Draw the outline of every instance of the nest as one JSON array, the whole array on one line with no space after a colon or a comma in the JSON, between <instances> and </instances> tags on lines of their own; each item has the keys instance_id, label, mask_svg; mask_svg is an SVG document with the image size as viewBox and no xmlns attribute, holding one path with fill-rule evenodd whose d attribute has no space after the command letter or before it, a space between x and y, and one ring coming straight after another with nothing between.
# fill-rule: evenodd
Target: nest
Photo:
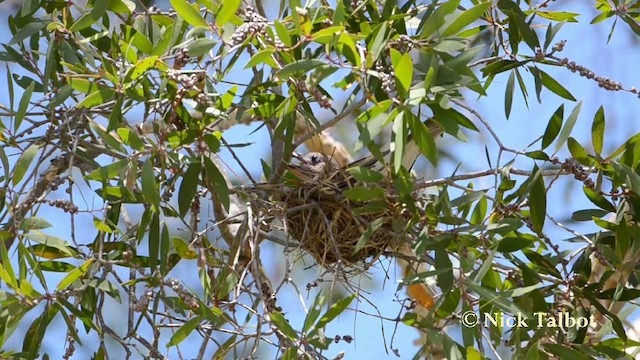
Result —
<instances>
[{"instance_id":1,"label":"nest","mask_svg":"<svg viewBox=\"0 0 640 360\"><path fill-rule=\"evenodd\" d=\"M393 220L402 217L402 207L389 196L369 201L353 201L344 196L343 189L332 184L321 183L303 183L284 194L283 203L283 214L288 234L298 241L302 249L313 257L317 263L325 268L332 268L344 273L360 272L365 270L390 248L395 248L403 236L393 231Z\"/></svg>"}]
</instances>

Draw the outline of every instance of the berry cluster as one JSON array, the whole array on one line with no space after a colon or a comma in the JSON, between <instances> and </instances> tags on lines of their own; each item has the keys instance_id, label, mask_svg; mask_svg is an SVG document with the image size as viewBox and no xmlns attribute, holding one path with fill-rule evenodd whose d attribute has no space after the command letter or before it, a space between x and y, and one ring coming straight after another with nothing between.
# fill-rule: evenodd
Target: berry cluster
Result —
<instances>
[{"instance_id":1,"label":"berry cluster","mask_svg":"<svg viewBox=\"0 0 640 360\"><path fill-rule=\"evenodd\" d=\"M192 310L199 310L200 305L194 296L187 292L179 282L177 279L173 278L164 281L164 285L169 287L178 294L178 295L188 307Z\"/></svg>"},{"instance_id":2,"label":"berry cluster","mask_svg":"<svg viewBox=\"0 0 640 360\"><path fill-rule=\"evenodd\" d=\"M589 188L593 189L595 185L589 177L590 171L584 168L578 161L573 158L567 158L561 165L562 170L574 174L574 178L579 181L583 182L583 184ZM555 164L559 163L558 158L554 158L550 161Z\"/></svg>"},{"instance_id":3,"label":"berry cluster","mask_svg":"<svg viewBox=\"0 0 640 360\"><path fill-rule=\"evenodd\" d=\"M237 28L231 38L231 46L239 45L245 41L249 36L257 34L264 35L267 25L267 19L257 13L253 7L247 6L245 9L244 13L248 21Z\"/></svg>"},{"instance_id":4,"label":"berry cluster","mask_svg":"<svg viewBox=\"0 0 640 360\"><path fill-rule=\"evenodd\" d=\"M178 91L177 98L182 99L189 92L196 92L189 97L193 97L198 103L205 106L209 106L211 103L209 96L203 91L205 76L204 72L191 73L189 74L174 70L175 69L169 69L167 73L168 78L182 87Z\"/></svg>"},{"instance_id":5,"label":"berry cluster","mask_svg":"<svg viewBox=\"0 0 640 360\"><path fill-rule=\"evenodd\" d=\"M313 97L318 103L321 107L326 109L331 108L332 104L332 100L319 90L317 87L313 86L310 87L305 81L298 81L297 85L299 90L303 92L307 92L313 96Z\"/></svg>"},{"instance_id":6,"label":"berry cluster","mask_svg":"<svg viewBox=\"0 0 640 360\"><path fill-rule=\"evenodd\" d=\"M347 343L351 343L353 341L353 337L349 335L345 335L341 336L339 335L335 335L334 340L335 343L339 343L341 340L347 342Z\"/></svg>"},{"instance_id":7,"label":"berry cluster","mask_svg":"<svg viewBox=\"0 0 640 360\"><path fill-rule=\"evenodd\" d=\"M390 42L390 47L394 48L401 52L407 52L414 48L416 46L416 42L409 36L404 34L401 34L398 39Z\"/></svg>"},{"instance_id":8,"label":"berry cluster","mask_svg":"<svg viewBox=\"0 0 640 360\"><path fill-rule=\"evenodd\" d=\"M134 311L138 312L142 312L146 310L147 309L150 302L154 299L155 295L153 291L151 290L147 290L136 302L133 307Z\"/></svg>"},{"instance_id":9,"label":"berry cluster","mask_svg":"<svg viewBox=\"0 0 640 360\"><path fill-rule=\"evenodd\" d=\"M188 64L190 58L188 53L188 49L184 47L183 47L176 51L174 63L174 68L179 69L183 68L184 66Z\"/></svg>"},{"instance_id":10,"label":"berry cluster","mask_svg":"<svg viewBox=\"0 0 640 360\"><path fill-rule=\"evenodd\" d=\"M395 90L395 74L393 70L391 70L387 73L382 65L378 64L376 67L376 71L378 71L378 76L382 83L382 88L388 95Z\"/></svg>"},{"instance_id":11,"label":"berry cluster","mask_svg":"<svg viewBox=\"0 0 640 360\"><path fill-rule=\"evenodd\" d=\"M592 244L590 247L591 252L592 252L594 257L596 258L598 262L604 266L609 266L610 264L606 257L601 251L596 244Z\"/></svg>"},{"instance_id":12,"label":"berry cluster","mask_svg":"<svg viewBox=\"0 0 640 360\"><path fill-rule=\"evenodd\" d=\"M588 79L592 79L597 82L599 87L609 90L614 91L618 91L623 89L622 84L611 79L604 77L598 76L591 70L583 66L577 64L573 61L569 61L569 58L564 58L559 60L561 66L565 66L567 68L572 72L578 72L579 75Z\"/></svg>"},{"instance_id":13,"label":"berry cluster","mask_svg":"<svg viewBox=\"0 0 640 360\"><path fill-rule=\"evenodd\" d=\"M64 212L69 213L75 214L78 213L78 207L74 204L67 200L64 200L61 199L57 200L48 200L47 202L50 206L58 208L63 209Z\"/></svg>"}]
</instances>

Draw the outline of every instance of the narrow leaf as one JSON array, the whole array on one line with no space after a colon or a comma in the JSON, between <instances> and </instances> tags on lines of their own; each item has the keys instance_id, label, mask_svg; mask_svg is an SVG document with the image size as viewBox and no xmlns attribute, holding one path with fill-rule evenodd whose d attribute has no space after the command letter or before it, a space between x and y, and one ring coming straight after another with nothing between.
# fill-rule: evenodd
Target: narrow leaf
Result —
<instances>
[{"instance_id":1,"label":"narrow leaf","mask_svg":"<svg viewBox=\"0 0 640 360\"><path fill-rule=\"evenodd\" d=\"M160 205L160 197L155 174L153 167L153 162L152 157L149 157L144 163L142 170L142 188L143 194L146 200L157 210L159 209Z\"/></svg>"},{"instance_id":2,"label":"narrow leaf","mask_svg":"<svg viewBox=\"0 0 640 360\"><path fill-rule=\"evenodd\" d=\"M565 124L560 133L554 152L555 153L562 148L562 147L571 134L571 132L577 120L582 104L581 100L575 107L569 116Z\"/></svg>"},{"instance_id":3,"label":"narrow leaf","mask_svg":"<svg viewBox=\"0 0 640 360\"><path fill-rule=\"evenodd\" d=\"M19 104L18 110L15 117L14 126L14 130L17 132L24 118L36 84L33 80L28 87L24 92Z\"/></svg>"},{"instance_id":4,"label":"narrow leaf","mask_svg":"<svg viewBox=\"0 0 640 360\"><path fill-rule=\"evenodd\" d=\"M535 232L541 233L543 229L546 216L546 190L543 177L537 166L535 166L531 190L528 198L529 202L531 219Z\"/></svg>"},{"instance_id":5,"label":"narrow leaf","mask_svg":"<svg viewBox=\"0 0 640 360\"><path fill-rule=\"evenodd\" d=\"M564 112L564 104L561 104L559 108L555 112L552 116L548 123L547 127L543 136L542 141L541 150L546 149L555 139L558 135L561 129L563 120Z\"/></svg>"},{"instance_id":6,"label":"narrow leaf","mask_svg":"<svg viewBox=\"0 0 640 360\"><path fill-rule=\"evenodd\" d=\"M601 105L600 107L595 115L592 125L591 133L592 135L592 141L593 147L596 153L596 154L600 155L603 149L604 136L605 126L605 118L604 109Z\"/></svg>"},{"instance_id":7,"label":"narrow leaf","mask_svg":"<svg viewBox=\"0 0 640 360\"><path fill-rule=\"evenodd\" d=\"M33 144L23 152L16 162L12 179L12 183L15 187L22 180L28 169L39 149L39 147L37 144Z\"/></svg>"}]
</instances>

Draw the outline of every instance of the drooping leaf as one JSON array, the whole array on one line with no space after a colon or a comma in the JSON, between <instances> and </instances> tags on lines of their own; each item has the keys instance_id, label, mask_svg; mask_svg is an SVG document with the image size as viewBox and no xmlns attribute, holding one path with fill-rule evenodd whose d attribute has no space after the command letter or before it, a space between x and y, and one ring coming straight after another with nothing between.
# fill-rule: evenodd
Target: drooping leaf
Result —
<instances>
[{"instance_id":1,"label":"drooping leaf","mask_svg":"<svg viewBox=\"0 0 640 360\"><path fill-rule=\"evenodd\" d=\"M535 165L533 173L534 179L533 179L530 193L528 197L530 208L531 221L536 232L541 233L543 229L546 217L546 207L547 203L546 194L546 190L542 173Z\"/></svg>"},{"instance_id":2,"label":"drooping leaf","mask_svg":"<svg viewBox=\"0 0 640 360\"><path fill-rule=\"evenodd\" d=\"M22 180L33 160L36 154L38 153L39 147L37 144L32 144L23 152L16 162L14 169L12 180L12 183L15 187Z\"/></svg>"},{"instance_id":3,"label":"drooping leaf","mask_svg":"<svg viewBox=\"0 0 640 360\"><path fill-rule=\"evenodd\" d=\"M541 150L546 149L555 139L558 135L561 129L563 120L564 108L564 104L561 104L559 108L553 114L548 123L544 134L542 140Z\"/></svg>"},{"instance_id":4,"label":"drooping leaf","mask_svg":"<svg viewBox=\"0 0 640 360\"><path fill-rule=\"evenodd\" d=\"M156 176L153 167L153 157L148 157L143 165L141 177L142 181L142 191L145 198L157 211L160 207L160 196Z\"/></svg>"},{"instance_id":5,"label":"drooping leaf","mask_svg":"<svg viewBox=\"0 0 640 360\"><path fill-rule=\"evenodd\" d=\"M600 155L603 149L604 138L605 128L605 119L604 108L601 106L596 113L593 121L591 130L592 138L592 143L596 154Z\"/></svg>"}]
</instances>

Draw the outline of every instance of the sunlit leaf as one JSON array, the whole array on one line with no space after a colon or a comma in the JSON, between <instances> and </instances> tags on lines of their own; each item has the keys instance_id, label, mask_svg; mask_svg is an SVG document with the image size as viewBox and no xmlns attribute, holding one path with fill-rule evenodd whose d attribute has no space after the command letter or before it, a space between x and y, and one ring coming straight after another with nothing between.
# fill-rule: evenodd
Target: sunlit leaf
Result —
<instances>
[{"instance_id":1,"label":"sunlit leaf","mask_svg":"<svg viewBox=\"0 0 640 360\"><path fill-rule=\"evenodd\" d=\"M601 106L595 115L592 125L591 132L592 138L592 142L594 149L595 153L600 155L603 149L604 138L605 126L605 119L604 108Z\"/></svg>"},{"instance_id":2,"label":"sunlit leaf","mask_svg":"<svg viewBox=\"0 0 640 360\"><path fill-rule=\"evenodd\" d=\"M170 3L177 13L182 18L188 23L194 26L208 27L209 25L195 8L184 0L170 0ZM233 0L228 2L233 3L238 0Z\"/></svg>"},{"instance_id":3,"label":"sunlit leaf","mask_svg":"<svg viewBox=\"0 0 640 360\"><path fill-rule=\"evenodd\" d=\"M70 272L61 280L57 286L57 290L64 290L75 281L84 275L89 269L94 260L93 258L90 258L81 265Z\"/></svg>"}]
</instances>

